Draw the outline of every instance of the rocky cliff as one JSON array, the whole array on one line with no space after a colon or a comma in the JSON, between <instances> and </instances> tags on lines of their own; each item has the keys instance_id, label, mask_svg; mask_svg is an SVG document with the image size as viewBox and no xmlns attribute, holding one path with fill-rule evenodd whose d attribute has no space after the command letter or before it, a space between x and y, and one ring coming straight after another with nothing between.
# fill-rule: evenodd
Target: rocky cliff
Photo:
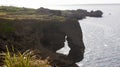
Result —
<instances>
[{"instance_id":1,"label":"rocky cliff","mask_svg":"<svg viewBox=\"0 0 120 67\"><path fill-rule=\"evenodd\" d=\"M52 15L62 16L68 18L73 18L71 19L75 18L73 19L79 19L77 20L83 19L88 16L89 17L102 17L103 13L101 10L97 10L93 11L93 10L89 12L89 11L83 9L71 10L52 10L45 8L42 7L38 9L35 11L39 14L44 14L45 16L45 14L53 16Z\"/></svg>"},{"instance_id":2,"label":"rocky cliff","mask_svg":"<svg viewBox=\"0 0 120 67\"><path fill-rule=\"evenodd\" d=\"M6 52L6 46L5 48L6 44L10 50L11 49L10 51L12 51L12 46L14 47L16 51L20 51L23 52L29 49L34 51L38 58L40 57L43 59L50 57L49 61L53 67L54 67L57 65L59 67L78 67L75 63L82 60L84 56L84 52L85 48L83 41L83 37L81 27L79 26L78 19L82 19L86 17L86 16L95 17L102 17L102 14L104 14L100 11L93 11L89 12L85 10L80 9L76 10L67 10L63 11L57 10L53 10L42 8L36 10L34 9L19 8L13 7L12 7L9 12L9 8L6 12L6 8L5 10L2 9L5 7L2 7L1 9L0 7L0 12L5 12L5 14L0 15L0 52ZM64 46L65 38L65 36L67 36L68 44L71 49L68 55L68 56L56 53L56 51ZM14 10L14 11L12 10L13 8ZM22 16L21 14L22 11Z\"/></svg>"},{"instance_id":3,"label":"rocky cliff","mask_svg":"<svg viewBox=\"0 0 120 67\"><path fill-rule=\"evenodd\" d=\"M15 20L7 19L0 19L0 52L5 52L6 50L6 44L10 50L13 45L15 49L15 50L19 50L19 51L23 52L28 49L40 51L41 52L36 52L36 54L44 59L48 57L50 57L51 66L52 65L56 65L60 67L66 67L68 64L68 66L72 64L74 66L70 66L73 67L78 66L72 63L75 62L76 62L75 59L79 59L77 61L79 61L83 59L84 49L84 47L82 39L82 33L78 23L77 20L63 19L59 20L54 18L54 19L41 20L31 19L13 19ZM73 48L77 46L79 48L83 49L79 58L78 57L72 57L74 54L73 55L71 51L71 53L70 58L71 56L72 58L71 59L64 55L56 53L55 51L63 47L64 45L65 38L64 38L67 34L69 41L69 43L73 43L74 46L70 46L75 52L79 52L82 50L75 49ZM49 39L47 42L46 39ZM46 30L46 34L45 32ZM44 40L44 44L43 42ZM53 42L54 40L55 42ZM50 41L51 43L49 43ZM56 44L54 43L56 42ZM52 45L50 44L52 43ZM53 34L55 35L52 35Z\"/></svg>"}]
</instances>

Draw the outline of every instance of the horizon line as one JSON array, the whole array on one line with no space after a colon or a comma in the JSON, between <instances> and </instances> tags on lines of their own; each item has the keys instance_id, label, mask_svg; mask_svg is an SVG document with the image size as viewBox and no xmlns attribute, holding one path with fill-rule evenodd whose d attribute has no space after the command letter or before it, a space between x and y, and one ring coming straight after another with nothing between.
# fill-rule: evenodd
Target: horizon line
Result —
<instances>
[{"instance_id":1,"label":"horizon line","mask_svg":"<svg viewBox=\"0 0 120 67\"><path fill-rule=\"evenodd\" d=\"M77 5L75 6L80 5L120 5L120 3L90 3L86 4L82 3L84 4L60 4L56 6L72 6L75 5L73 6ZM53 6L55 6L54 4Z\"/></svg>"},{"instance_id":2,"label":"horizon line","mask_svg":"<svg viewBox=\"0 0 120 67\"><path fill-rule=\"evenodd\" d=\"M86 5L120 5L120 3L91 3L87 4L60 4L56 5L58 4L54 5L56 4L52 5L43 5L39 6L40 9L40 7L53 6L73 6ZM8 6L21 7L29 8L38 9L38 7L34 8L34 7L20 6L12 5L6 5L0 4L0 6Z\"/></svg>"}]
</instances>

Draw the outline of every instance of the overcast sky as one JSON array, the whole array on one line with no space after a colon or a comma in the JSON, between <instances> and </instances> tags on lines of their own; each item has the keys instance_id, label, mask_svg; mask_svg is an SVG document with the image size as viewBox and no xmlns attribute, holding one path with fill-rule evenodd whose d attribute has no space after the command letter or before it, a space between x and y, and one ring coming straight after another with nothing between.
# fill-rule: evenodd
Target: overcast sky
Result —
<instances>
[{"instance_id":1,"label":"overcast sky","mask_svg":"<svg viewBox=\"0 0 120 67\"><path fill-rule=\"evenodd\" d=\"M120 3L120 0L0 0L0 5L4 5L13 6L26 7L37 8L46 6L50 6L53 5L51 6L55 5L53 6L58 5L68 5L72 4L70 5L75 4L107 4L116 3Z\"/></svg>"}]
</instances>

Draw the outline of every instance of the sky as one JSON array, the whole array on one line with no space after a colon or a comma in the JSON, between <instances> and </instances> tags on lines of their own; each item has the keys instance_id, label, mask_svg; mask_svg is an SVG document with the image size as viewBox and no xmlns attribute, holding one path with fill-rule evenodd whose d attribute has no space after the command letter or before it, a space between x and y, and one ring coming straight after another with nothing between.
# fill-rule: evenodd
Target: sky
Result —
<instances>
[{"instance_id":1,"label":"sky","mask_svg":"<svg viewBox=\"0 0 120 67\"><path fill-rule=\"evenodd\" d=\"M5 6L13 6L24 7L37 8L41 7L48 6L63 5L67 5L78 4L109 4L116 3L120 3L120 0L0 0L0 5Z\"/></svg>"}]
</instances>

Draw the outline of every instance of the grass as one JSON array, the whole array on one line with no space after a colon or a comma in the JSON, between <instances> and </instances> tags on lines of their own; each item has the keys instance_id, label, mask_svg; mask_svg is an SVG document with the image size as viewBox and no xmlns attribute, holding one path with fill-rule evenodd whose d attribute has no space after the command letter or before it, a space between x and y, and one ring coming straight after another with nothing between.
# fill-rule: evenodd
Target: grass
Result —
<instances>
[{"instance_id":1,"label":"grass","mask_svg":"<svg viewBox=\"0 0 120 67\"><path fill-rule=\"evenodd\" d=\"M7 51L6 55L5 56L5 65L8 67L30 67L30 56L24 57L24 54L23 54L19 52L18 51L18 55L14 53L13 52L13 57L11 54L8 48L9 47L6 47ZM14 52L14 49L13 50Z\"/></svg>"},{"instance_id":2,"label":"grass","mask_svg":"<svg viewBox=\"0 0 120 67\"><path fill-rule=\"evenodd\" d=\"M10 33L14 31L15 29L13 26L13 24L9 22L5 21L6 22L0 22L0 33L5 34L6 33Z\"/></svg>"},{"instance_id":3,"label":"grass","mask_svg":"<svg viewBox=\"0 0 120 67\"><path fill-rule=\"evenodd\" d=\"M35 13L35 9L30 8L20 7L8 6L0 6L0 12L5 12L7 14L31 14Z\"/></svg>"},{"instance_id":4,"label":"grass","mask_svg":"<svg viewBox=\"0 0 120 67\"><path fill-rule=\"evenodd\" d=\"M4 12L0 12L0 15L6 15L6 13Z\"/></svg>"},{"instance_id":5,"label":"grass","mask_svg":"<svg viewBox=\"0 0 120 67\"><path fill-rule=\"evenodd\" d=\"M11 53L8 48L9 47L6 47L7 51L6 55L5 56L5 63L6 67L51 67L49 64L49 63L46 58L46 60L37 59L33 58L30 54L31 52L28 50L23 53L20 53L18 50L18 54L15 53ZM12 48L13 52L14 52L14 48ZM30 53L29 54L29 52L30 52Z\"/></svg>"},{"instance_id":6,"label":"grass","mask_svg":"<svg viewBox=\"0 0 120 67\"><path fill-rule=\"evenodd\" d=\"M22 7L6 6L0 6L0 18L13 20L16 19L30 19L43 20L55 20L53 19L57 20L61 20L61 21L65 20L65 17L61 16L57 15L59 16L54 15L44 14L39 14L37 11L37 9L28 8Z\"/></svg>"},{"instance_id":7,"label":"grass","mask_svg":"<svg viewBox=\"0 0 120 67\"><path fill-rule=\"evenodd\" d=\"M13 19L11 20L18 19L34 19L38 20L36 19L41 20L55 20L53 19L57 20L61 20L61 21L65 20L65 18L61 16L55 16L43 15L38 15L32 14L34 15L0 15L0 18L7 19Z\"/></svg>"}]
</instances>

